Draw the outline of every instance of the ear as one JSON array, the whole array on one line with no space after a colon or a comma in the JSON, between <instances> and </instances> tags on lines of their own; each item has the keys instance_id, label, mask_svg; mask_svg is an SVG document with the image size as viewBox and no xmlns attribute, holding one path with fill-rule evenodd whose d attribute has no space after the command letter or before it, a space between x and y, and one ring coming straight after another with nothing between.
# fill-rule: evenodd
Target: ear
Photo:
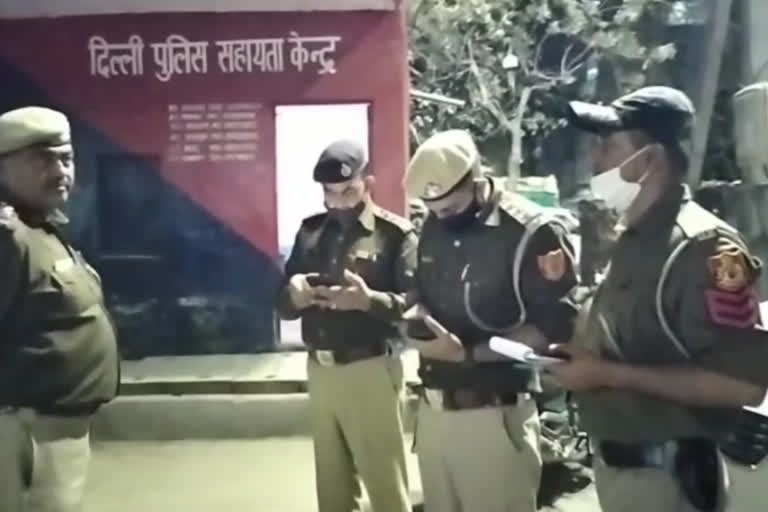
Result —
<instances>
[{"instance_id":1,"label":"ear","mask_svg":"<svg viewBox=\"0 0 768 512\"><path fill-rule=\"evenodd\" d=\"M372 192L373 189L375 185L376 181L375 177L373 175L369 175L364 177L364 181L366 188L367 192Z\"/></svg>"}]
</instances>

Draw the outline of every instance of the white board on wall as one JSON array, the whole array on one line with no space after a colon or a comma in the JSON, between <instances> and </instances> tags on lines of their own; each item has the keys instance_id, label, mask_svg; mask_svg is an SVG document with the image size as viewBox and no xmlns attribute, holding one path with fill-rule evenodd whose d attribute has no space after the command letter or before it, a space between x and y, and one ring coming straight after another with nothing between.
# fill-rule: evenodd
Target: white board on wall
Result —
<instances>
[{"instance_id":1,"label":"white board on wall","mask_svg":"<svg viewBox=\"0 0 768 512\"><path fill-rule=\"evenodd\" d=\"M322 189L312 178L313 168L323 150L334 141L341 139L350 139L360 142L368 151L369 133L369 104L337 104L333 105L302 105L280 106L276 107L276 168L278 243L281 256L287 258L302 220L311 215L324 211Z\"/></svg>"}]
</instances>

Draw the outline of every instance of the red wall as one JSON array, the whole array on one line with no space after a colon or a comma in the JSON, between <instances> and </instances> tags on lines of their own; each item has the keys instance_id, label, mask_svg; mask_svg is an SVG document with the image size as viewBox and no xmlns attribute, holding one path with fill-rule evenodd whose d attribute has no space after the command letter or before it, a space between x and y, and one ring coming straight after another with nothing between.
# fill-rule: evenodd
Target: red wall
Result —
<instances>
[{"instance_id":1,"label":"red wall","mask_svg":"<svg viewBox=\"0 0 768 512\"><path fill-rule=\"evenodd\" d=\"M377 175L376 199L384 206L402 212L404 199L400 184L407 157L407 112L408 90L405 23L401 12L317 12L309 13L269 13L116 15L0 21L0 59L37 82L46 92L49 99L79 119L99 128L111 139L131 152L161 157L161 172L171 183L256 246L273 255L278 251L275 190L274 106L281 104L352 102L372 102L371 160ZM226 103L236 102L260 103L257 158L243 162L170 162L168 105ZM301 73L288 63L290 44L285 46L285 71L278 73L261 72L226 74L219 70L215 40L287 38L292 30L303 36L340 36L335 55L337 73L320 75L312 64ZM170 34L179 34L191 41L208 41L208 69L206 74L175 75L168 83L157 79L151 43L164 42ZM88 40L96 34L110 43L126 43L134 33L143 39L143 76L92 77Z\"/></svg>"}]
</instances>

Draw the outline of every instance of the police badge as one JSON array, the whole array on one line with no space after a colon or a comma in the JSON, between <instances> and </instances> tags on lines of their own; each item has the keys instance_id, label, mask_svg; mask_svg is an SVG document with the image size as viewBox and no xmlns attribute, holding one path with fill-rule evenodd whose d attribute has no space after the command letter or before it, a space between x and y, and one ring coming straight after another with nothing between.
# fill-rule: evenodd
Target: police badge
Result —
<instances>
[{"instance_id":1,"label":"police badge","mask_svg":"<svg viewBox=\"0 0 768 512\"><path fill-rule=\"evenodd\" d=\"M425 185L423 197L428 198L432 198L437 197L442 194L443 188L440 184L434 182L430 182Z\"/></svg>"}]
</instances>

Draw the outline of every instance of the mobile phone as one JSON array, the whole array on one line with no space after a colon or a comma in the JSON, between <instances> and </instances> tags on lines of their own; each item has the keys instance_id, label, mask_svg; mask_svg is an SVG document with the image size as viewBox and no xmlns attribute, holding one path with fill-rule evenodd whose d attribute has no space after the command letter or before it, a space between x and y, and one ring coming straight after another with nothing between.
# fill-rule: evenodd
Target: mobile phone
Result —
<instances>
[{"instance_id":1,"label":"mobile phone","mask_svg":"<svg viewBox=\"0 0 768 512\"><path fill-rule=\"evenodd\" d=\"M436 335L429 328L422 318L416 318L414 319L409 319L404 321L406 325L405 328L407 338L408 337L422 341L431 341L435 339Z\"/></svg>"},{"instance_id":2,"label":"mobile phone","mask_svg":"<svg viewBox=\"0 0 768 512\"><path fill-rule=\"evenodd\" d=\"M338 284L337 281L330 276L326 274L320 274L318 275L308 275L306 278L307 282L311 287L324 286L330 287Z\"/></svg>"}]
</instances>

